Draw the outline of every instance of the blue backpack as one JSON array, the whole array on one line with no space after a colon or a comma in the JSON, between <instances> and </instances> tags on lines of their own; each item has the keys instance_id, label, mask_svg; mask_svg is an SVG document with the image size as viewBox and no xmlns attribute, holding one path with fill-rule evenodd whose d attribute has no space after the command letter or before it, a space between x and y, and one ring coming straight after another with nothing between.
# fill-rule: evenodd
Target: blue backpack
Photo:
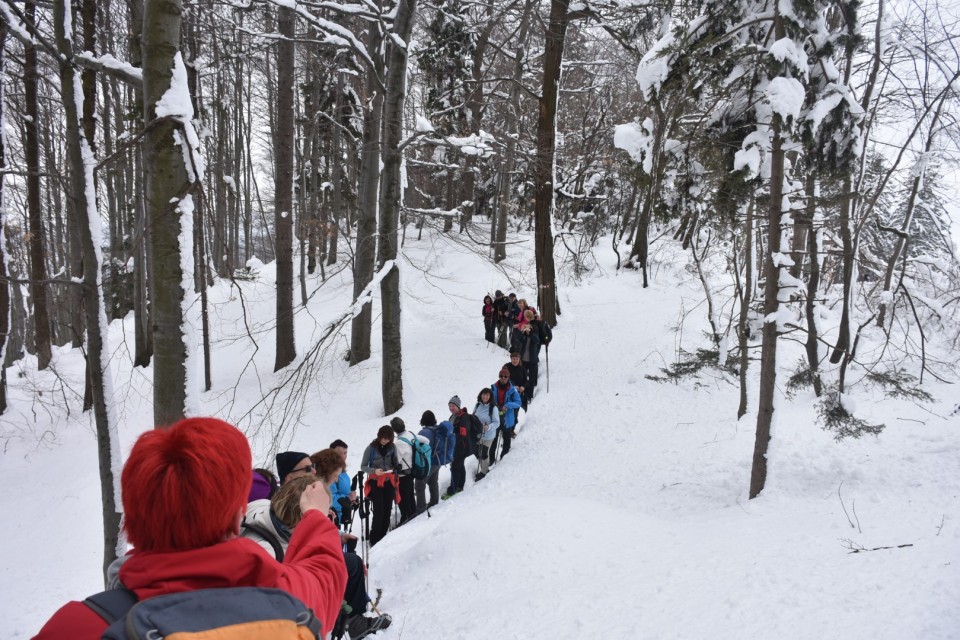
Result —
<instances>
[{"instance_id":1,"label":"blue backpack","mask_svg":"<svg viewBox=\"0 0 960 640\"><path fill-rule=\"evenodd\" d=\"M456 439L453 429L453 425L448 421L443 421L437 425L428 427L421 430L419 435L426 437L429 441L433 452L432 461L435 466L441 466L449 464L453 461Z\"/></svg>"},{"instance_id":2,"label":"blue backpack","mask_svg":"<svg viewBox=\"0 0 960 640\"><path fill-rule=\"evenodd\" d=\"M403 437L398 439L412 447L412 461L411 474L414 479L423 480L429 477L431 473L431 463L432 457L430 444L422 442L418 438L414 438L412 442Z\"/></svg>"}]
</instances>

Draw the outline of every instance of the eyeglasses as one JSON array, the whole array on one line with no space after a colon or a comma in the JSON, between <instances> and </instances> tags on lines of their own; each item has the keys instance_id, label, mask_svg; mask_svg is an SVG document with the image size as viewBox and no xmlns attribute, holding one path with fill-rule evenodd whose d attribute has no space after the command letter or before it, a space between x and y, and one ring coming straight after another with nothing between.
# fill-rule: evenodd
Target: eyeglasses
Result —
<instances>
[{"instance_id":1,"label":"eyeglasses","mask_svg":"<svg viewBox=\"0 0 960 640\"><path fill-rule=\"evenodd\" d=\"M316 468L314 464L310 464L303 467L292 469L291 473L303 472L308 473L316 473Z\"/></svg>"},{"instance_id":2,"label":"eyeglasses","mask_svg":"<svg viewBox=\"0 0 960 640\"><path fill-rule=\"evenodd\" d=\"M509 376L500 376L499 379L502 380L508 380L509 378Z\"/></svg>"}]
</instances>

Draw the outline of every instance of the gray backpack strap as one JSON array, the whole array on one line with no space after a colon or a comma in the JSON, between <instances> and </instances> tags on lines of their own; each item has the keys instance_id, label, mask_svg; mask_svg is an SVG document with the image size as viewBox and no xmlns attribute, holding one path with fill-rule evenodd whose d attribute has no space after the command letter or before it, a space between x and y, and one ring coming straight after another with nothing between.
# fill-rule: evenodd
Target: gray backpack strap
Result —
<instances>
[{"instance_id":1,"label":"gray backpack strap","mask_svg":"<svg viewBox=\"0 0 960 640\"><path fill-rule=\"evenodd\" d=\"M138 601L137 596L131 591L123 587L107 590L86 598L83 603L106 621L108 625L124 617L127 613Z\"/></svg>"},{"instance_id":2,"label":"gray backpack strap","mask_svg":"<svg viewBox=\"0 0 960 640\"><path fill-rule=\"evenodd\" d=\"M274 556L278 562L282 562L284 558L285 554L283 546L273 533L266 528L254 523L244 522L242 527L251 531L257 534L270 544L274 551Z\"/></svg>"}]
</instances>

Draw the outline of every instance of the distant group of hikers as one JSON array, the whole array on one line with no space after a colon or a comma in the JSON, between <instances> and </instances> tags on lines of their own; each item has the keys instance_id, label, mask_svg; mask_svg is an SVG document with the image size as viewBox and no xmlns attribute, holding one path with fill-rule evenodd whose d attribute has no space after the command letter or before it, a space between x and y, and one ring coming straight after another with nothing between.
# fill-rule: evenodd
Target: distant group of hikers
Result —
<instances>
[{"instance_id":1,"label":"distant group of hikers","mask_svg":"<svg viewBox=\"0 0 960 640\"><path fill-rule=\"evenodd\" d=\"M424 411L415 435L398 416L382 427L363 452L359 472L352 477L346 472L348 445L339 439L312 455L291 450L275 455L276 471L252 467L251 449L243 433L217 418L188 418L166 429L151 430L139 436L123 468L121 479L125 534L134 548L107 569L107 590L61 607L34 638L38 640L153 637L189 632L197 640L226 637L279 640L328 637L359 640L391 625L391 617L380 612L367 590L368 549L384 538L393 524L402 525L465 488L468 458L477 457L475 482L483 479L497 460L508 453L517 431L519 410L527 408L535 393L539 351L553 339L549 328L525 302L498 292L485 298L484 319L510 339L510 360L502 366L494 383L479 390L472 413L456 394L448 400L449 419L438 422L433 410ZM450 465L450 482L442 495L439 486L440 468ZM362 522L359 541L352 528L357 515Z\"/></svg>"},{"instance_id":2,"label":"distant group of hikers","mask_svg":"<svg viewBox=\"0 0 960 640\"><path fill-rule=\"evenodd\" d=\"M510 351L513 363L513 353L517 353L526 375L525 380L518 384L523 395L523 405L524 411L532 400L538 379L541 348L548 346L553 337L551 328L541 317L535 308L528 305L526 299L518 297L512 292L505 296L501 290L497 290L492 298L489 294L484 297L482 312L486 340Z\"/></svg>"}]
</instances>

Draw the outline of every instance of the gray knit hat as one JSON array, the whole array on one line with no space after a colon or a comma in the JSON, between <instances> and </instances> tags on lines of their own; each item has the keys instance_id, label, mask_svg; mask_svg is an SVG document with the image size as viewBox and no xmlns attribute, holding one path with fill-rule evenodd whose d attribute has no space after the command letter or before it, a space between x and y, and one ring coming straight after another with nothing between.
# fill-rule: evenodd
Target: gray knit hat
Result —
<instances>
[{"instance_id":1,"label":"gray knit hat","mask_svg":"<svg viewBox=\"0 0 960 640\"><path fill-rule=\"evenodd\" d=\"M463 407L460 399L458 395L454 395L449 401L449 404L454 404L458 409Z\"/></svg>"}]
</instances>

